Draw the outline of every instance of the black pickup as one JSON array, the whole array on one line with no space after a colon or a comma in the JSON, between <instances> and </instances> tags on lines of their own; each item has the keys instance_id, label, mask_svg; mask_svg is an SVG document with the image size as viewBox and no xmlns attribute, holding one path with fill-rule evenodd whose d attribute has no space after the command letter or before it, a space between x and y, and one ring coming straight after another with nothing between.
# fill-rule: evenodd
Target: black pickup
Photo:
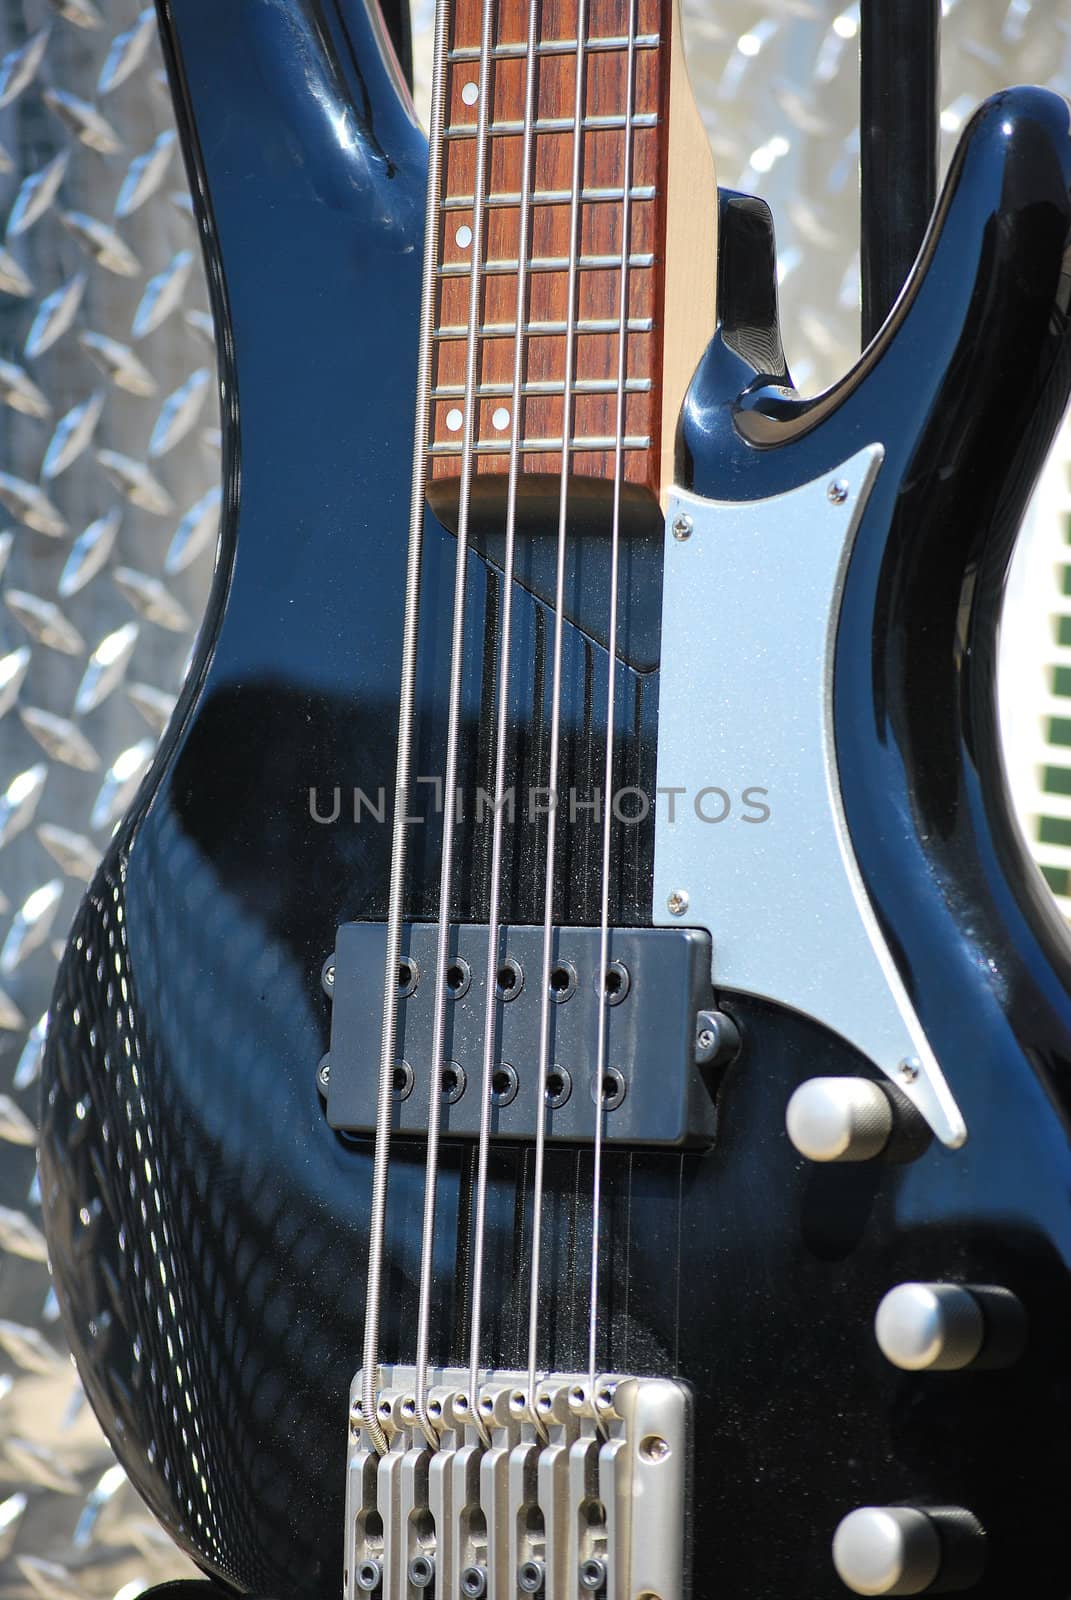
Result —
<instances>
[{"instance_id":1,"label":"black pickup","mask_svg":"<svg viewBox=\"0 0 1071 1600\"><path fill-rule=\"evenodd\" d=\"M550 1048L545 1100L546 1136L554 1142L589 1143L594 1139L600 982L606 986L607 1047L602 1099L606 1142L638 1146L707 1146L713 1141L715 1071L697 1062L697 1017L713 1005L710 936L693 929L612 929L607 970L600 975L600 935L597 927L555 929L550 984ZM329 1125L351 1134L375 1130L386 930L379 923L346 923L338 928L335 952L324 966L324 985L333 1002L330 1052L319 1071ZM537 1127L543 930L531 925L501 929L493 1009L492 1132L496 1139L533 1140ZM437 1079L443 1136L470 1139L479 1134L487 982L487 925L463 924L451 928L444 1060ZM393 1127L400 1136L426 1134L429 1101L437 928L431 923L404 926L398 975L398 1018Z\"/></svg>"}]
</instances>

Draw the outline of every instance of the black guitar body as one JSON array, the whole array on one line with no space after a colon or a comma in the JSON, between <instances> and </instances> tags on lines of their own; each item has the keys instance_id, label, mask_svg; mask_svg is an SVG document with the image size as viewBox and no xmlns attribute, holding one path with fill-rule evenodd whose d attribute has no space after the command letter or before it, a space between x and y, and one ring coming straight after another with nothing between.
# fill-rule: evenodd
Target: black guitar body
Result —
<instances>
[{"instance_id":1,"label":"black guitar body","mask_svg":"<svg viewBox=\"0 0 1071 1600\"><path fill-rule=\"evenodd\" d=\"M340 922L386 918L390 828L352 817L352 794L393 780L423 228L425 143L400 94L379 21L357 0L163 0L162 20L215 302L223 385L226 501L221 566L186 691L154 766L79 911L55 995L45 1061L42 1189L63 1319L91 1402L136 1487L198 1565L241 1592L333 1598L340 1591L347 1392L361 1354L372 1141L333 1133L316 1082L331 1022L319 975ZM717 1139L709 1151L606 1150L602 1367L681 1375L695 1390L693 1591L698 1600L837 1600L829 1538L843 1514L866 1503L970 1507L987 1532L986 1600L1058 1600L1071 1590L1063 1511L1071 1468L1071 1079L1071 975L1062 932L1014 830L1001 769L993 695L1001 588L1018 522L1067 397L1071 139L1064 101L1024 89L989 102L973 123L918 269L885 331L839 390L808 404L790 396L773 325L770 233L752 203L723 200L722 326L693 385L680 431L681 482L713 499L755 499L813 479L877 439L887 452L851 558L838 637L835 722L848 822L871 899L970 1131L957 1152L934 1143L914 1162L817 1167L799 1158L783 1131L786 1100L804 1078L875 1069L815 1021L744 994L721 994L745 1041L720 1093ZM887 1364L873 1339L874 1308L904 1278L1005 1285L1029 1314L1029 1347L1010 1371L906 1375ZM549 1150L544 1323L548 1366L586 1366L590 1151ZM526 1364L529 1148L492 1146L485 1331L489 1362ZM383 1360L412 1362L425 1156L422 1140L391 1147ZM417 772L441 773L454 541L428 514L419 677ZM549 612L534 583L516 590L511 774L522 787L545 784ZM464 1361L473 1147L447 1142L440 1185L436 1361ZM463 782L487 785L501 577L473 552L463 716ZM620 779L654 792L660 674L642 659L653 628L639 571L618 680ZM579 787L595 774L606 724L605 653L579 599L566 632L566 770ZM630 927L651 923L652 831L646 822L617 836L612 919ZM580 823L568 841L557 920L597 924L597 836ZM541 920L538 824L511 841L504 917ZM456 918L487 920L489 831L465 819ZM438 834L430 813L411 865L410 917L434 919Z\"/></svg>"}]
</instances>

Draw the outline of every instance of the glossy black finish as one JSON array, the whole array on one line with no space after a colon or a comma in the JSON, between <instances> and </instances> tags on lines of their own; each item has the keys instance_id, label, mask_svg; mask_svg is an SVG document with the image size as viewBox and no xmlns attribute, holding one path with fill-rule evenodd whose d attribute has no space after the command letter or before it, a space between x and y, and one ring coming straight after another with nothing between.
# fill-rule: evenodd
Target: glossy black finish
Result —
<instances>
[{"instance_id":1,"label":"glossy black finish","mask_svg":"<svg viewBox=\"0 0 1071 1600\"><path fill-rule=\"evenodd\" d=\"M862 0L859 10L860 100L860 262L863 345L869 344L890 311L916 259L937 198L938 167L941 0Z\"/></svg>"},{"instance_id":2,"label":"glossy black finish","mask_svg":"<svg viewBox=\"0 0 1071 1600\"><path fill-rule=\"evenodd\" d=\"M361 3L173 0L163 11L221 331L228 508L221 574L189 685L159 758L82 906L58 983L46 1053L42 1188L60 1305L90 1398L140 1492L202 1566L241 1591L336 1597L340 1581L346 1390L360 1357L371 1143L331 1132L314 1081L330 1025L319 973L340 921L384 915L388 830L312 821L307 789L389 783L393 755L415 358L424 152ZM1063 958L1007 819L992 718L992 606L1015 517L1067 385L1061 258L1069 225L1067 109L1051 96L1024 91L990 106L974 130L913 298L844 389L809 407L756 383L745 343L716 340L691 391L680 459L700 492L750 499L816 475L877 437L888 449L851 567L838 646L836 725L848 811L865 876L972 1130L963 1152L931 1148L913 1164L819 1171L799 1160L783 1133L784 1105L796 1084L815 1073L872 1070L812 1022L740 996L719 996L745 1038L719 1098L718 1140L709 1154L606 1152L601 1362L608 1368L681 1373L696 1390L695 1596L739 1600L834 1600L843 1593L828 1556L833 1526L856 1503L905 1500L970 1506L991 1535L984 1599L1067 1594L1062 1492L1071 1468L1065 1347L1071 1308L1071 1165L1062 1113L1070 1021ZM1032 1319L1028 1356L1010 1372L909 1377L883 1363L870 1328L880 1295L906 1276L1007 1284ZM557 1149L549 1154L543 1327L547 1364L568 1369L585 1361L590 1154ZM525 1359L528 1151L494 1147L488 1219L487 1361L509 1366ZM399 1142L392 1153L383 1359L412 1360L424 1147ZM453 540L429 518L418 702L420 771L440 771ZM521 788L546 782L547 614L517 589L512 772ZM444 1149L437 1269L436 1359L463 1351L472 1152ZM485 782L500 580L474 554L464 697L464 783ZM565 747L571 783L595 783L607 714L602 647L568 628ZM622 666L618 677L619 782L653 788L658 677ZM619 829L612 892L617 924L650 922L651 830ZM555 915L578 925L598 920L595 838L581 824L570 835ZM510 853L506 917L540 920L539 821L520 827ZM465 822L458 917L485 918L487 838ZM432 816L412 862L408 915L428 917L439 836ZM769 247L769 225L754 211L742 218L753 258Z\"/></svg>"}]
</instances>

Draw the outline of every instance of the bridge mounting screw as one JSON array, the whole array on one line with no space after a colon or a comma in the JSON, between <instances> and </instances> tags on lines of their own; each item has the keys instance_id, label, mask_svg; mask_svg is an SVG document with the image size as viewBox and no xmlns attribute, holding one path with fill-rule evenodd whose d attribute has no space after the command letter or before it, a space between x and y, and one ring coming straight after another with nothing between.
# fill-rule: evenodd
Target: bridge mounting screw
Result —
<instances>
[{"instance_id":1,"label":"bridge mounting screw","mask_svg":"<svg viewBox=\"0 0 1071 1600\"><path fill-rule=\"evenodd\" d=\"M833 505L842 505L847 501L849 494L849 485L843 480L837 479L830 482L827 489L827 498Z\"/></svg>"},{"instance_id":2,"label":"bridge mounting screw","mask_svg":"<svg viewBox=\"0 0 1071 1600\"><path fill-rule=\"evenodd\" d=\"M367 1558L359 1564L356 1574L357 1587L364 1592L371 1593L379 1589L382 1581L382 1564L377 1558Z\"/></svg>"},{"instance_id":3,"label":"bridge mounting screw","mask_svg":"<svg viewBox=\"0 0 1071 1600\"><path fill-rule=\"evenodd\" d=\"M672 522L672 532L675 539L682 542L688 539L692 535L694 525L692 518L685 514L678 514Z\"/></svg>"},{"instance_id":4,"label":"bridge mounting screw","mask_svg":"<svg viewBox=\"0 0 1071 1600\"><path fill-rule=\"evenodd\" d=\"M415 1557L409 1562L408 1571L409 1582L417 1589L425 1589L433 1585L435 1574L435 1565L432 1557L424 1554Z\"/></svg>"},{"instance_id":5,"label":"bridge mounting screw","mask_svg":"<svg viewBox=\"0 0 1071 1600\"><path fill-rule=\"evenodd\" d=\"M593 1557L585 1560L580 1564L579 1579L581 1587L589 1593L599 1593L605 1588L606 1580L606 1563L602 1559Z\"/></svg>"},{"instance_id":6,"label":"bridge mounting screw","mask_svg":"<svg viewBox=\"0 0 1071 1600\"><path fill-rule=\"evenodd\" d=\"M689 896L686 890L680 889L675 889L668 894L666 903L668 911L675 916L681 916L689 909Z\"/></svg>"}]
</instances>

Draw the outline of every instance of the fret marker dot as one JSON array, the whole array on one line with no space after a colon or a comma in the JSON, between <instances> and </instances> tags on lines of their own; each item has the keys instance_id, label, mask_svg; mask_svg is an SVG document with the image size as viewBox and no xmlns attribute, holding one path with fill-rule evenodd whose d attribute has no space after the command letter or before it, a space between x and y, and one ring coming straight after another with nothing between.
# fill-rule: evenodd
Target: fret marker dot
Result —
<instances>
[{"instance_id":1,"label":"fret marker dot","mask_svg":"<svg viewBox=\"0 0 1071 1600\"><path fill-rule=\"evenodd\" d=\"M463 423L463 412L458 408L451 408L446 415L446 425L448 429L453 432L460 431Z\"/></svg>"},{"instance_id":2,"label":"fret marker dot","mask_svg":"<svg viewBox=\"0 0 1071 1600\"><path fill-rule=\"evenodd\" d=\"M510 413L508 409L504 407L497 407L492 414L492 422L495 429L500 432L504 431L509 428L510 420Z\"/></svg>"},{"instance_id":3,"label":"fret marker dot","mask_svg":"<svg viewBox=\"0 0 1071 1600\"><path fill-rule=\"evenodd\" d=\"M461 92L461 96L463 103L470 106L475 104L479 97L479 88L477 83L473 82L468 82L463 85Z\"/></svg>"},{"instance_id":4,"label":"fret marker dot","mask_svg":"<svg viewBox=\"0 0 1071 1600\"><path fill-rule=\"evenodd\" d=\"M463 249L467 248L471 245L473 236L472 229L466 225L462 225L457 230L455 236L456 244Z\"/></svg>"}]
</instances>

